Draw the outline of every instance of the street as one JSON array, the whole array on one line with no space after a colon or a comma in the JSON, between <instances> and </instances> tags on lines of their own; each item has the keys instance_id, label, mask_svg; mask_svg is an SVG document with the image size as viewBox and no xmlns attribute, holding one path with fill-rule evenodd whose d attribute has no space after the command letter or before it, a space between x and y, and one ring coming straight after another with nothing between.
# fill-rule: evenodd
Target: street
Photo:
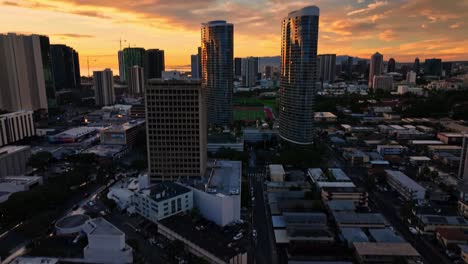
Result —
<instances>
[{"instance_id":1,"label":"street","mask_svg":"<svg viewBox=\"0 0 468 264\"><path fill-rule=\"evenodd\" d=\"M276 264L277 260L276 245L272 226L267 204L265 200L264 185L263 183L265 175L264 168L256 168L256 157L255 152L251 151L249 154L249 163L248 176L250 185L253 189L253 196L251 214L252 212L252 227L257 231L257 237L253 239L252 248L252 252L254 252L255 259L255 263L262 263L270 264L268 263Z\"/></svg>"}]
</instances>

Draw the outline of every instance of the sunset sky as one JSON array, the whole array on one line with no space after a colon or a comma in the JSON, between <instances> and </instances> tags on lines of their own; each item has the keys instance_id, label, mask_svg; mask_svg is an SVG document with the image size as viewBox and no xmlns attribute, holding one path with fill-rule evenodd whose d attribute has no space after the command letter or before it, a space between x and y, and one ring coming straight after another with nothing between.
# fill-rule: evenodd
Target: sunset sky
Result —
<instances>
[{"instance_id":1,"label":"sunset sky","mask_svg":"<svg viewBox=\"0 0 468 264\"><path fill-rule=\"evenodd\" d=\"M190 64L190 56L200 44L200 23L216 19L222 19L234 23L235 33L235 57L280 55L280 21L289 12L307 5L316 5L321 9L319 41L319 53L335 53L339 55L349 55L367 58L376 51L382 52L386 61L392 56L398 61L413 61L417 55L423 60L428 57L439 57L445 60L468 60L468 0L318 0L312 1L284 0L72 0L0 0L0 32L34 33L48 35L54 44L66 44L79 51L82 75L87 75L86 61L89 56L91 70L108 67L117 71L117 54L120 38L124 39L123 46L130 46L165 49L167 68Z\"/></svg>"}]
</instances>

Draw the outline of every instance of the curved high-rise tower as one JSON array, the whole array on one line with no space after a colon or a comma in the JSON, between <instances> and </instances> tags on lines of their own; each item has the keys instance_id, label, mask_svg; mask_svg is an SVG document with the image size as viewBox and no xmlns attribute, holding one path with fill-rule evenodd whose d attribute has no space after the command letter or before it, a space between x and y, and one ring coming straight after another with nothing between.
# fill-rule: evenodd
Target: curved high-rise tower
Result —
<instances>
[{"instance_id":1,"label":"curved high-rise tower","mask_svg":"<svg viewBox=\"0 0 468 264\"><path fill-rule=\"evenodd\" d=\"M290 13L282 22L281 70L280 76L281 80L279 94L280 101L279 120L279 131L282 138L293 143L305 145L313 143L314 97L318 79L317 45L318 41L319 13L319 8L315 6L309 6L304 8Z\"/></svg>"},{"instance_id":2,"label":"curved high-rise tower","mask_svg":"<svg viewBox=\"0 0 468 264\"><path fill-rule=\"evenodd\" d=\"M233 25L221 20L217 20L202 24L201 33L201 71L202 87L206 96L207 105L208 121L209 125L224 126L231 124L233 114L233 105L232 101L233 87Z\"/></svg>"}]
</instances>

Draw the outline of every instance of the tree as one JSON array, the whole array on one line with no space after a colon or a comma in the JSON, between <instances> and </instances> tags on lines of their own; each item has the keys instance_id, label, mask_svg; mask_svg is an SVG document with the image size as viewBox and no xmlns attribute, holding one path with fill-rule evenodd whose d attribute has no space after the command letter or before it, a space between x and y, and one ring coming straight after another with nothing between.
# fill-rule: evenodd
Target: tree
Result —
<instances>
[{"instance_id":1,"label":"tree","mask_svg":"<svg viewBox=\"0 0 468 264\"><path fill-rule=\"evenodd\" d=\"M42 170L46 169L48 166L52 161L54 159L52 154L50 152L44 151L42 151L32 155L31 156L28 162L28 165L34 168L36 168Z\"/></svg>"}]
</instances>

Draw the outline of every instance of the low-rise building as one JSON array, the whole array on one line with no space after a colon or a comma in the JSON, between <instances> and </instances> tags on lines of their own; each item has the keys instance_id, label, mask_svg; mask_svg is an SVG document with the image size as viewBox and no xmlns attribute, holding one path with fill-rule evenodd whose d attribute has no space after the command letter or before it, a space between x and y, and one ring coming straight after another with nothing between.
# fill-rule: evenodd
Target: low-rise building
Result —
<instances>
[{"instance_id":1,"label":"low-rise building","mask_svg":"<svg viewBox=\"0 0 468 264\"><path fill-rule=\"evenodd\" d=\"M468 230L466 229L454 228L436 228L435 233L437 239L440 244L444 247L448 249L454 249L459 245L467 245L468 243Z\"/></svg>"},{"instance_id":2,"label":"low-rise building","mask_svg":"<svg viewBox=\"0 0 468 264\"><path fill-rule=\"evenodd\" d=\"M0 203L7 201L11 194L18 192L27 191L36 186L43 184L43 179L39 176L8 176L0 178Z\"/></svg>"},{"instance_id":3,"label":"low-rise building","mask_svg":"<svg viewBox=\"0 0 468 264\"><path fill-rule=\"evenodd\" d=\"M0 148L0 180L2 177L9 176L24 175L27 171L27 164L31 155L31 150L30 146L15 146L9 145L11 146L5 146Z\"/></svg>"},{"instance_id":4,"label":"low-rise building","mask_svg":"<svg viewBox=\"0 0 468 264\"><path fill-rule=\"evenodd\" d=\"M33 119L33 111L19 111L17 112L0 115L0 147L5 145L14 143L16 142L36 135Z\"/></svg>"},{"instance_id":5,"label":"low-rise building","mask_svg":"<svg viewBox=\"0 0 468 264\"><path fill-rule=\"evenodd\" d=\"M360 264L377 263L386 264L386 263L390 264L402 258L408 261L412 261L416 262L421 260L420 254L408 243L392 243L388 242L384 243L368 242L355 242L353 246L355 250L357 259Z\"/></svg>"},{"instance_id":6,"label":"low-rise building","mask_svg":"<svg viewBox=\"0 0 468 264\"><path fill-rule=\"evenodd\" d=\"M76 127L67 130L63 132L48 137L48 141L51 143L55 144L72 143L77 143L94 136L99 133L98 132L98 128L94 127Z\"/></svg>"},{"instance_id":7,"label":"low-rise building","mask_svg":"<svg viewBox=\"0 0 468 264\"><path fill-rule=\"evenodd\" d=\"M285 179L285 172L283 166L279 164L270 164L269 166L268 164L268 169L270 176L271 181L283 182Z\"/></svg>"},{"instance_id":8,"label":"low-rise building","mask_svg":"<svg viewBox=\"0 0 468 264\"><path fill-rule=\"evenodd\" d=\"M403 146L399 145L378 145L377 148L377 152L381 155L385 156L386 155L399 155L408 150L407 149L407 148Z\"/></svg>"},{"instance_id":9,"label":"low-rise building","mask_svg":"<svg viewBox=\"0 0 468 264\"><path fill-rule=\"evenodd\" d=\"M424 200L426 193L426 189L413 180L403 173L399 171L391 170L385 170L387 183L396 191L403 197L407 200Z\"/></svg>"},{"instance_id":10,"label":"low-rise building","mask_svg":"<svg viewBox=\"0 0 468 264\"><path fill-rule=\"evenodd\" d=\"M317 122L336 122L337 120L337 116L330 112L315 112L314 115L314 121Z\"/></svg>"},{"instance_id":11,"label":"low-rise building","mask_svg":"<svg viewBox=\"0 0 468 264\"><path fill-rule=\"evenodd\" d=\"M439 215L421 214L416 215L418 222L418 226L420 230L426 233L431 233L435 232L437 228L455 228L468 229L468 221L462 217L458 216L445 216Z\"/></svg>"},{"instance_id":12,"label":"low-rise building","mask_svg":"<svg viewBox=\"0 0 468 264\"><path fill-rule=\"evenodd\" d=\"M132 120L126 123L112 126L105 129L101 130L100 134L100 138L101 144L112 145L122 145L126 146L130 148L134 145L136 140L139 133L145 130L145 120L137 119L139 120Z\"/></svg>"},{"instance_id":13,"label":"low-rise building","mask_svg":"<svg viewBox=\"0 0 468 264\"><path fill-rule=\"evenodd\" d=\"M463 134L461 133L442 132L441 133L440 131L437 135L437 138L443 142L448 145L461 145L463 140Z\"/></svg>"},{"instance_id":14,"label":"low-rise building","mask_svg":"<svg viewBox=\"0 0 468 264\"><path fill-rule=\"evenodd\" d=\"M271 140L278 137L279 132L275 129L265 129L249 128L245 128L243 131L244 141L250 143L255 143Z\"/></svg>"},{"instance_id":15,"label":"low-rise building","mask_svg":"<svg viewBox=\"0 0 468 264\"><path fill-rule=\"evenodd\" d=\"M430 145L427 147L429 152L432 154L438 152L443 152L450 153L456 155L460 155L462 149L461 146L451 145Z\"/></svg>"},{"instance_id":16,"label":"low-rise building","mask_svg":"<svg viewBox=\"0 0 468 264\"><path fill-rule=\"evenodd\" d=\"M332 215L336 224L340 229L348 227L365 228L384 228L390 225L389 224L382 214L376 213L367 213L345 212L340 212L334 211Z\"/></svg>"},{"instance_id":17,"label":"low-rise building","mask_svg":"<svg viewBox=\"0 0 468 264\"><path fill-rule=\"evenodd\" d=\"M186 187L173 182L165 181L153 185L147 188L141 189L135 193L135 194L132 198L133 204L135 207L135 212L156 223L161 220L182 212L190 211L193 207L193 191Z\"/></svg>"}]
</instances>

